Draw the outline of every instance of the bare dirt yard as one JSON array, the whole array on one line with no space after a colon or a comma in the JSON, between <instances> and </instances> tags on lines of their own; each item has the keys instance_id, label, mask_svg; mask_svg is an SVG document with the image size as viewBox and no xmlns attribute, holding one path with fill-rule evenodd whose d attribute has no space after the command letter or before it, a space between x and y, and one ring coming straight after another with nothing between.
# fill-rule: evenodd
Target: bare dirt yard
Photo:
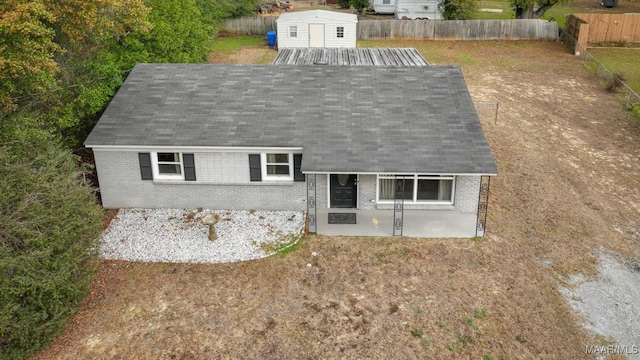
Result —
<instances>
[{"instance_id":1,"label":"bare dirt yard","mask_svg":"<svg viewBox=\"0 0 640 360\"><path fill-rule=\"evenodd\" d=\"M492 181L486 239L351 238L308 236L289 254L256 261L220 265L158 264L103 261L90 293L64 333L48 348L32 358L37 359L79 359L157 358L162 359L283 358L564 359L596 358L586 353L587 346L614 342L585 330L581 316L570 306L559 289L572 286L570 279L575 276L594 277L597 268L596 253L606 250L632 262L640 257L640 122L628 113L617 96L606 92L600 80L586 70L561 44L550 42L393 42L366 42L362 46L417 47L432 64L457 64L462 67L500 171ZM494 118L495 102L500 103L497 123ZM251 50L259 58L265 54Z\"/></svg>"}]
</instances>

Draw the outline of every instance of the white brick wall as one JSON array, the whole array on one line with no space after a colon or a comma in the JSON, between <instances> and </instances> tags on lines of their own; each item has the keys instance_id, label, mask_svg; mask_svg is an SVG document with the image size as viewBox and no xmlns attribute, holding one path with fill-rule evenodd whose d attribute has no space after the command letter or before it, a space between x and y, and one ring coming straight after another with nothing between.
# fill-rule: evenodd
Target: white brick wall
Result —
<instances>
[{"instance_id":1,"label":"white brick wall","mask_svg":"<svg viewBox=\"0 0 640 360\"><path fill-rule=\"evenodd\" d=\"M244 153L195 153L194 156L198 181L207 182L232 184L243 183L250 183L250 177L247 158L248 154Z\"/></svg>"},{"instance_id":2,"label":"white brick wall","mask_svg":"<svg viewBox=\"0 0 640 360\"><path fill-rule=\"evenodd\" d=\"M141 180L138 156L137 152L107 151L94 151L103 204L104 208L125 208L132 207L155 208L195 208L200 207L222 209L305 210L306 206L306 187L304 182L269 183L249 181L249 170L248 154L213 154L195 153L197 182L183 181L176 182ZM206 168L207 164L212 164L212 169Z\"/></svg>"},{"instance_id":3,"label":"white brick wall","mask_svg":"<svg viewBox=\"0 0 640 360\"><path fill-rule=\"evenodd\" d=\"M457 211L475 213L477 212L481 176L456 176L455 208Z\"/></svg>"},{"instance_id":4,"label":"white brick wall","mask_svg":"<svg viewBox=\"0 0 640 360\"><path fill-rule=\"evenodd\" d=\"M376 197L376 187L377 175L359 175L359 208L365 210L372 210L376 209L376 205L375 201Z\"/></svg>"},{"instance_id":5,"label":"white brick wall","mask_svg":"<svg viewBox=\"0 0 640 360\"><path fill-rule=\"evenodd\" d=\"M285 182L281 183L251 182L249 176L248 153L194 153L198 181L192 182L182 181L178 182L141 180L138 157L137 152L109 151L94 151L103 204L104 208L123 208L132 207L155 208L194 208L199 207L225 209L306 210L306 182ZM456 180L454 205L421 205L405 204L405 209L446 210L475 213L477 211L480 176L457 176ZM371 200L376 198L376 185L377 177L373 175L359 175L358 208L367 210L380 209L391 209L394 204L377 204ZM317 209L327 208L328 178L327 174L317 174Z\"/></svg>"},{"instance_id":6,"label":"white brick wall","mask_svg":"<svg viewBox=\"0 0 640 360\"><path fill-rule=\"evenodd\" d=\"M328 202L327 198L328 192L328 176L325 174L316 174L317 194L317 205L318 209L326 209L328 206Z\"/></svg>"}]
</instances>

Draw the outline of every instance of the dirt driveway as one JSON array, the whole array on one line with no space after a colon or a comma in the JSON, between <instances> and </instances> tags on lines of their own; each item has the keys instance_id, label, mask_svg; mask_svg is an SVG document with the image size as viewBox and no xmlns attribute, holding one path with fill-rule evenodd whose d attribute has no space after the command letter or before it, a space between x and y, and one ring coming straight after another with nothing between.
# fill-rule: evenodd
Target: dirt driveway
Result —
<instances>
[{"instance_id":1,"label":"dirt driveway","mask_svg":"<svg viewBox=\"0 0 640 360\"><path fill-rule=\"evenodd\" d=\"M461 65L500 170L492 182L487 237L483 240L435 240L392 238L333 238L313 237L303 240L297 250L286 255L253 262L221 265L148 264L104 261L90 295L64 334L34 359L121 358L201 359L208 358L400 358L569 359L596 358L585 353L588 346L612 343L587 332L558 289L573 275L593 276L596 268L595 253L602 248L630 259L640 259L640 123L624 110L616 96L606 93L599 81L559 44L547 42L398 42L361 44L365 46L417 47L431 63ZM497 124L493 117L496 101L500 104Z\"/></svg>"}]
</instances>

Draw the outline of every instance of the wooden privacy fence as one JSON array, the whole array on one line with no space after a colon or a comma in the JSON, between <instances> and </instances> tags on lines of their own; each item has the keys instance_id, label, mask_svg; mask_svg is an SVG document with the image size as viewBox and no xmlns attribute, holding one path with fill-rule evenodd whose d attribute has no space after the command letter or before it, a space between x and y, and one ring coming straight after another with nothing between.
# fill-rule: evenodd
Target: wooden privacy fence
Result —
<instances>
[{"instance_id":1,"label":"wooden privacy fence","mask_svg":"<svg viewBox=\"0 0 640 360\"><path fill-rule=\"evenodd\" d=\"M527 20L517 20L452 20L440 21L418 20L364 20L358 22L358 39L374 39L387 38L396 39L400 38L411 39L456 40L554 40L558 39L558 28L557 23L539 19Z\"/></svg>"},{"instance_id":2,"label":"wooden privacy fence","mask_svg":"<svg viewBox=\"0 0 640 360\"><path fill-rule=\"evenodd\" d=\"M440 40L557 40L559 33L557 23L544 20L533 19L529 20L441 20L434 21L426 20L360 20L357 26L357 39L417 39ZM227 19L222 27L227 31L249 35L265 35L267 31L276 30L276 17L243 17L239 18Z\"/></svg>"},{"instance_id":3,"label":"wooden privacy fence","mask_svg":"<svg viewBox=\"0 0 640 360\"><path fill-rule=\"evenodd\" d=\"M570 46L574 46L574 52L578 55L581 48L586 49L589 44L601 42L640 42L640 14L612 14L592 13L568 14L564 34L569 35L561 39Z\"/></svg>"},{"instance_id":4,"label":"wooden privacy fence","mask_svg":"<svg viewBox=\"0 0 640 360\"><path fill-rule=\"evenodd\" d=\"M226 19L223 24L223 29L230 32L248 35L266 35L266 32L271 31L275 31L277 27L276 24L277 17L271 16L267 17L243 17Z\"/></svg>"}]
</instances>

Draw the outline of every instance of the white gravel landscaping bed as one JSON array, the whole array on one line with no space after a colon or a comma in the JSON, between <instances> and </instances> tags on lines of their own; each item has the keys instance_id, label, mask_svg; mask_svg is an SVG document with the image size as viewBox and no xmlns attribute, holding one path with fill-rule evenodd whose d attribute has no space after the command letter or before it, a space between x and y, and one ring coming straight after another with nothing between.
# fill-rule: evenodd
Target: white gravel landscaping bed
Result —
<instances>
[{"instance_id":1,"label":"white gravel landscaping bed","mask_svg":"<svg viewBox=\"0 0 640 360\"><path fill-rule=\"evenodd\" d=\"M101 237L99 248L101 258L150 262L211 263L223 263L263 258L270 255L263 248L272 248L288 243L293 239L301 237L304 227L304 214L300 211L246 211L167 209L121 209ZM202 218L208 214L218 214L221 218L215 226L217 237L215 241L209 240L209 226L202 223Z\"/></svg>"}]
</instances>

